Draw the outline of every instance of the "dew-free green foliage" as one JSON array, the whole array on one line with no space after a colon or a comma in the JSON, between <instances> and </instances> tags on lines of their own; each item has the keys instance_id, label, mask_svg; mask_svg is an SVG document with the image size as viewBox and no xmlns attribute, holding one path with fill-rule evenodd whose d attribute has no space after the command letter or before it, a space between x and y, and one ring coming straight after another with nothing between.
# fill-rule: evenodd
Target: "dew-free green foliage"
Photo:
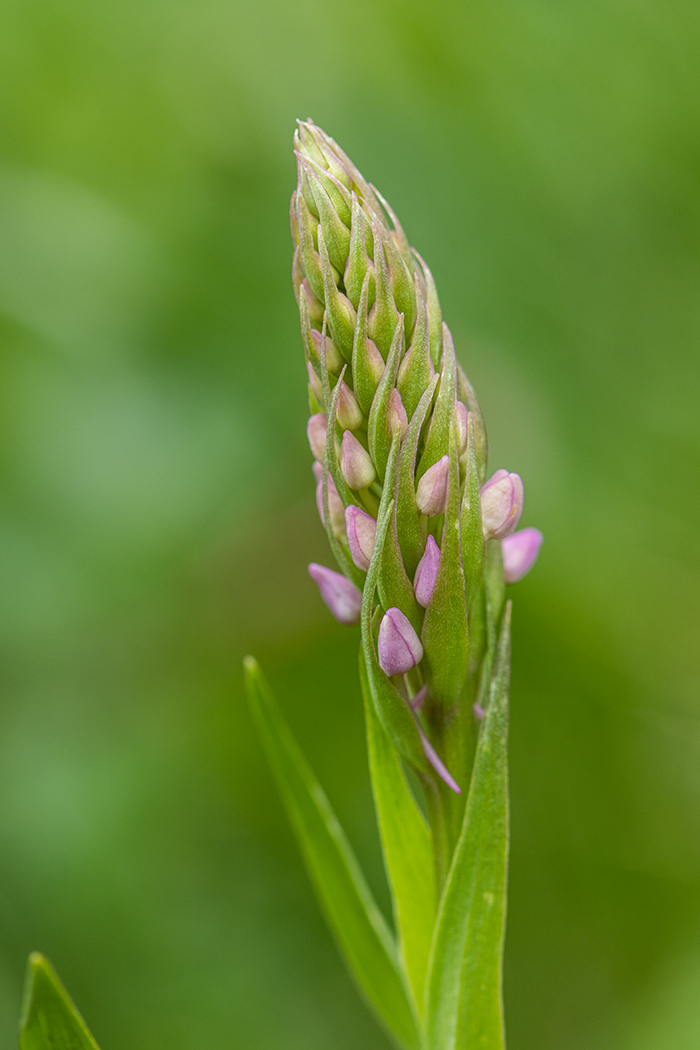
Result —
<instances>
[{"instance_id":1,"label":"dew-free green foliage","mask_svg":"<svg viewBox=\"0 0 700 1050\"><path fill-rule=\"evenodd\" d=\"M49 961L39 953L31 953L28 964L20 1026L19 1050L100 1050Z\"/></svg>"}]
</instances>

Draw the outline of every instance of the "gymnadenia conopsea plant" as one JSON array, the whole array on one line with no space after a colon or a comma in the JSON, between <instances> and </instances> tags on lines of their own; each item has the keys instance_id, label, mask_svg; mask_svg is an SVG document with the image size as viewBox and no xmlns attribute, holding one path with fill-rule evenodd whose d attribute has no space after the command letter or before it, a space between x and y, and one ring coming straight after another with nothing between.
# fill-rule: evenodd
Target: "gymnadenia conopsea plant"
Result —
<instances>
[{"instance_id":1,"label":"gymnadenia conopsea plant","mask_svg":"<svg viewBox=\"0 0 700 1050\"><path fill-rule=\"evenodd\" d=\"M498 1050L503 1047L502 962L506 907L508 843L507 740L511 613L505 587L520 580L535 562L543 536L535 529L516 530L524 504L520 476L501 468L489 477L487 435L477 395L457 359L430 269L409 243L393 210L333 140L310 121L300 122L295 138L298 180L291 204L294 290L298 304L309 391L308 439L314 459L317 505L337 567L308 567L330 612L343 624L360 626L360 679L364 701L371 777L385 865L393 903L393 931L378 908L333 811L280 714L255 661L246 660L248 691L254 715L320 902L344 959L364 996L395 1045L413 1050Z\"/></svg>"}]
</instances>

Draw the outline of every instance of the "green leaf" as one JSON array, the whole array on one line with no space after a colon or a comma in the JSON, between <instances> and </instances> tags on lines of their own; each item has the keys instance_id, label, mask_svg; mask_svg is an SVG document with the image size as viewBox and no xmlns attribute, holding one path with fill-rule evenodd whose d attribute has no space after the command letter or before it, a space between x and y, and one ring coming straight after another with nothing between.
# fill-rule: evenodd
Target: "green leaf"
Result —
<instances>
[{"instance_id":1,"label":"green leaf","mask_svg":"<svg viewBox=\"0 0 700 1050\"><path fill-rule=\"evenodd\" d=\"M49 961L42 954L34 952L29 956L20 1024L19 1050L99 1050L96 1043Z\"/></svg>"},{"instance_id":2,"label":"green leaf","mask_svg":"<svg viewBox=\"0 0 700 1050\"><path fill-rule=\"evenodd\" d=\"M503 619L487 710L479 740L463 827L441 901L430 965L426 1011L426 1050L501 1050L505 1047L502 1000L502 958L505 927L508 839L507 739L510 656L510 601Z\"/></svg>"},{"instance_id":3,"label":"green leaf","mask_svg":"<svg viewBox=\"0 0 700 1050\"><path fill-rule=\"evenodd\" d=\"M407 976L417 1008L421 1010L423 1006L427 968L436 915L436 895L431 833L409 787L397 753L378 719L371 696L364 656L360 653L360 675L365 706L370 771L386 869L392 895L395 923L398 932L400 948Z\"/></svg>"},{"instance_id":4,"label":"green leaf","mask_svg":"<svg viewBox=\"0 0 700 1050\"><path fill-rule=\"evenodd\" d=\"M340 949L361 991L381 1021L400 1046L418 1050L419 1038L413 1013L403 985L395 942L375 902L348 841L323 791L295 741L278 708L256 661L248 656L244 662L249 703L321 906Z\"/></svg>"}]
</instances>

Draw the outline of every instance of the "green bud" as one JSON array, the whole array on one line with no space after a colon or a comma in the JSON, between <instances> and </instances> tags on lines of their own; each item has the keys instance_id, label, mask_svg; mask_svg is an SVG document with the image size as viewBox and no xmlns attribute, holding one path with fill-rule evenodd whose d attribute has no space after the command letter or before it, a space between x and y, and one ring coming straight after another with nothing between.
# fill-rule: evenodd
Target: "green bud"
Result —
<instances>
[{"instance_id":1,"label":"green bud","mask_svg":"<svg viewBox=\"0 0 700 1050\"><path fill-rule=\"evenodd\" d=\"M369 334L377 346L382 356L387 356L398 322L398 312L394 301L393 292L381 237L376 223L372 223L374 239L374 262L376 289L376 298L369 315L369 322L368 326Z\"/></svg>"},{"instance_id":2,"label":"green bud","mask_svg":"<svg viewBox=\"0 0 700 1050\"><path fill-rule=\"evenodd\" d=\"M378 386L370 411L368 427L369 450L375 464L379 477L383 482L393 437L390 420L391 396L395 384L399 360L403 347L403 317L399 316L383 376Z\"/></svg>"},{"instance_id":3,"label":"green bud","mask_svg":"<svg viewBox=\"0 0 700 1050\"><path fill-rule=\"evenodd\" d=\"M367 270L359 300L353 346L352 367L355 392L363 412L368 414L384 370L384 361L374 343L367 337L367 310L371 275Z\"/></svg>"},{"instance_id":4,"label":"green bud","mask_svg":"<svg viewBox=\"0 0 700 1050\"><path fill-rule=\"evenodd\" d=\"M347 361L351 361L356 319L355 311L349 299L338 290L329 259L322 227L319 226L318 237L323 279L324 297L327 317L333 340Z\"/></svg>"},{"instance_id":5,"label":"green bud","mask_svg":"<svg viewBox=\"0 0 700 1050\"><path fill-rule=\"evenodd\" d=\"M386 259L388 264L395 305L398 311L404 313L406 340L409 341L413 333L416 315L416 300L414 283L413 268L409 271L390 234L386 234L382 239Z\"/></svg>"},{"instance_id":6,"label":"green bud","mask_svg":"<svg viewBox=\"0 0 700 1050\"><path fill-rule=\"evenodd\" d=\"M308 162L301 162L307 180L311 187L318 211L319 217L319 226L323 231L323 235L331 261L340 274L344 272L350 245L350 231L340 218L320 180Z\"/></svg>"},{"instance_id":7,"label":"green bud","mask_svg":"<svg viewBox=\"0 0 700 1050\"><path fill-rule=\"evenodd\" d=\"M416 293L417 315L412 344L402 360L398 375L398 387L409 419L411 419L422 396L431 381L434 371L430 353L429 328L426 307L416 278Z\"/></svg>"},{"instance_id":8,"label":"green bud","mask_svg":"<svg viewBox=\"0 0 700 1050\"><path fill-rule=\"evenodd\" d=\"M367 254L365 232L365 223L357 197L353 193L352 204L352 216L351 233L349 253L344 275L344 282L347 295L357 310L366 273L371 271L368 305L371 306L375 298L373 266L370 262Z\"/></svg>"},{"instance_id":9,"label":"green bud","mask_svg":"<svg viewBox=\"0 0 700 1050\"><path fill-rule=\"evenodd\" d=\"M324 169L309 158L304 158L304 163L314 172L328 196L333 207L344 224L349 228L351 224L351 196L348 190L328 169Z\"/></svg>"},{"instance_id":10,"label":"green bud","mask_svg":"<svg viewBox=\"0 0 700 1050\"><path fill-rule=\"evenodd\" d=\"M317 227L302 194L297 192L296 199L296 224L299 234L299 245L301 266L314 294L318 299L323 300L324 296L324 290L323 275L319 253L315 249L314 244Z\"/></svg>"},{"instance_id":11,"label":"green bud","mask_svg":"<svg viewBox=\"0 0 700 1050\"><path fill-rule=\"evenodd\" d=\"M328 169L334 177L342 183L346 189L350 190L352 183L350 172L342 160L342 153L335 142L311 121L306 122L298 121L298 132L295 138L295 145L322 167Z\"/></svg>"},{"instance_id":12,"label":"green bud","mask_svg":"<svg viewBox=\"0 0 700 1050\"><path fill-rule=\"evenodd\" d=\"M396 498L396 520L397 534L407 572L412 579L425 549L426 538L420 526L420 513L417 507L415 489L415 468L418 445L422 429L430 408L439 377L434 375L428 388L424 393L413 415L401 448L397 475Z\"/></svg>"},{"instance_id":13,"label":"green bud","mask_svg":"<svg viewBox=\"0 0 700 1050\"><path fill-rule=\"evenodd\" d=\"M430 332L431 355L435 369L440 369L442 350L443 329L442 322L442 314L436 286L431 272L420 255L414 249L414 254L420 265L425 286L424 296L426 301Z\"/></svg>"},{"instance_id":14,"label":"green bud","mask_svg":"<svg viewBox=\"0 0 700 1050\"><path fill-rule=\"evenodd\" d=\"M449 445L449 436L455 413L456 367L453 342L448 327L443 324L443 341L442 370L439 390L432 416L423 454L420 460L416 480L420 479L430 467L441 459Z\"/></svg>"}]
</instances>

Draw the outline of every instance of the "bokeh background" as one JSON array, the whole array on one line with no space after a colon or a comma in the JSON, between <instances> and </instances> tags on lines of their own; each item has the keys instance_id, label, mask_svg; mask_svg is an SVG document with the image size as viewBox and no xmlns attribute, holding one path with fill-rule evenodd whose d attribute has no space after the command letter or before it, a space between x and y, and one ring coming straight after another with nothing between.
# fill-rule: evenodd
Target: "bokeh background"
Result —
<instances>
[{"instance_id":1,"label":"bokeh background","mask_svg":"<svg viewBox=\"0 0 700 1050\"><path fill-rule=\"evenodd\" d=\"M291 144L294 118L311 116L338 140L390 200L434 272L459 354L482 398L492 441L492 466L520 471L526 482L525 518L547 535L538 568L516 588L512 732L512 870L506 974L510 1050L690 1050L700 1045L700 21L692 0L329 0L4 0L0 9L0 477L0 1045L14 1045L25 958L36 947L52 958L104 1049L386 1050L388 1044L360 1002L324 929L244 705L239 661L255 652L386 905L368 784L356 673L357 634L332 623L305 572L308 560L330 561L316 515L305 428L304 372L289 273L288 197L295 181Z\"/></svg>"}]
</instances>

